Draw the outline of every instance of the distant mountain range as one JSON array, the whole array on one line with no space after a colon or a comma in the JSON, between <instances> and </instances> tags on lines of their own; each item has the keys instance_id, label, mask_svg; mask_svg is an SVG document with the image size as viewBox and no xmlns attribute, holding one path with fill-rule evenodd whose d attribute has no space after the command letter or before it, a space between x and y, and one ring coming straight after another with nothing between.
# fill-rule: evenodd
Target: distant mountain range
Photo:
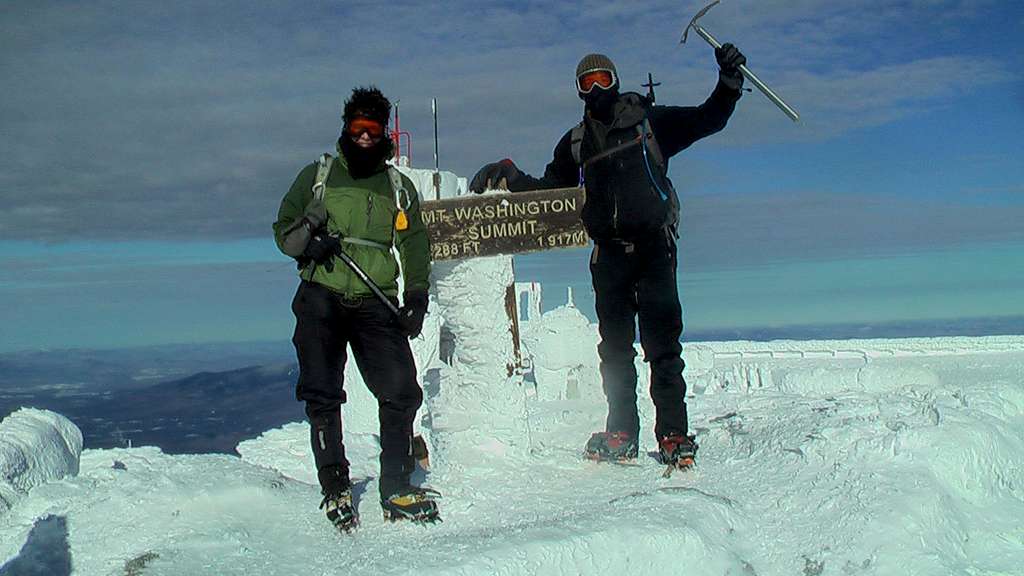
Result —
<instances>
[{"instance_id":1,"label":"distant mountain range","mask_svg":"<svg viewBox=\"0 0 1024 576\"><path fill-rule=\"evenodd\" d=\"M23 406L53 410L70 418L83 432L86 448L156 445L168 453L232 453L239 442L286 423L304 420L303 406L293 397L298 372L290 342L263 342L156 346L117 350L45 350L0 354L0 418ZM788 326L737 330L687 331L682 339L686 342L743 340L881 338L1001 335L1024 334L1024 317L962 319L945 322L898 322L870 325Z\"/></svg>"},{"instance_id":2,"label":"distant mountain range","mask_svg":"<svg viewBox=\"0 0 1024 576\"><path fill-rule=\"evenodd\" d=\"M145 351L62 351L0 356L0 417L24 406L53 410L71 419L83 432L86 448L156 445L168 453L234 453L234 447L241 441L283 424L304 419L303 405L295 400L294 391L298 369L293 360L280 362L283 356L273 346L261 351L249 350L243 354L211 354L208 349L186 347L156 348L149 350L157 353L147 358ZM186 366L214 365L243 359L279 362L221 371L204 371L181 378L168 378Z\"/></svg>"}]
</instances>

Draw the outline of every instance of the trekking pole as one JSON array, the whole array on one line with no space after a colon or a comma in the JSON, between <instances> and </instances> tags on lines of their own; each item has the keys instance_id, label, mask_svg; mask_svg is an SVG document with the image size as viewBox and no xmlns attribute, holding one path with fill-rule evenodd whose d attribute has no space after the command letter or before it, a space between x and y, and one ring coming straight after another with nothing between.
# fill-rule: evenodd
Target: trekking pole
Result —
<instances>
[{"instance_id":1,"label":"trekking pole","mask_svg":"<svg viewBox=\"0 0 1024 576\"><path fill-rule=\"evenodd\" d=\"M795 122L799 120L799 114L785 102L750 70L742 63L739 67L740 72L774 103L788 116ZM716 5L721 1L715 0L696 14L685 29L680 43L685 44L689 30L692 29L709 44L716 49L722 46L707 30L696 22Z\"/></svg>"}]
</instances>

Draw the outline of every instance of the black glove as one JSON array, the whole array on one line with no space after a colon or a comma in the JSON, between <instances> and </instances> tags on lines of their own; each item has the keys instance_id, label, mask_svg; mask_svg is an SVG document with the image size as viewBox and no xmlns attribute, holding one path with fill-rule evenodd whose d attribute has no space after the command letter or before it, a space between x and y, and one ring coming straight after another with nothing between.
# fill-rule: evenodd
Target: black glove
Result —
<instances>
[{"instance_id":1,"label":"black glove","mask_svg":"<svg viewBox=\"0 0 1024 576\"><path fill-rule=\"evenodd\" d=\"M746 63L746 58L732 43L725 43L719 48L715 48L715 54L716 60L720 68L720 80L727 86L735 90L741 90L744 78L738 67Z\"/></svg>"},{"instance_id":2,"label":"black glove","mask_svg":"<svg viewBox=\"0 0 1024 576\"><path fill-rule=\"evenodd\" d=\"M301 269L310 261L303 256L311 237L322 232L322 228L328 219L326 208L320 200L313 199L308 203L302 216L283 230L279 246L284 253L298 260Z\"/></svg>"},{"instance_id":3,"label":"black glove","mask_svg":"<svg viewBox=\"0 0 1024 576\"><path fill-rule=\"evenodd\" d=\"M322 264L327 272L333 272L333 257L340 253L341 249L341 245L340 241L337 237L325 234L317 234L312 236L302 254L302 260L307 262L312 261L318 264Z\"/></svg>"},{"instance_id":4,"label":"black glove","mask_svg":"<svg viewBox=\"0 0 1024 576\"><path fill-rule=\"evenodd\" d=\"M423 324L428 305L428 295L426 291L420 290L415 290L410 292L405 292L403 299L405 304L399 309L397 320L403 332L410 338L415 338L420 334Z\"/></svg>"},{"instance_id":5,"label":"black glove","mask_svg":"<svg viewBox=\"0 0 1024 576\"><path fill-rule=\"evenodd\" d=\"M488 164L481 168L472 179L470 186L471 191L479 194L486 190L498 188L503 189L507 189L508 184L512 183L523 174L510 159L506 158L498 162Z\"/></svg>"},{"instance_id":6,"label":"black glove","mask_svg":"<svg viewBox=\"0 0 1024 576\"><path fill-rule=\"evenodd\" d=\"M307 204L302 217L311 231L315 231L321 228L326 223L328 218L325 206L320 200L313 199Z\"/></svg>"}]
</instances>

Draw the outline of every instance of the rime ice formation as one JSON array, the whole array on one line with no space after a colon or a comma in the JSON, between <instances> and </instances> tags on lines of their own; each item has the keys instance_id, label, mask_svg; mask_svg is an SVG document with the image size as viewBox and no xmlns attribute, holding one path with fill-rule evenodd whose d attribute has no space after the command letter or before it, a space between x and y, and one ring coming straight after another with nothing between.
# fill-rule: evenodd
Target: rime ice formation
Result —
<instances>
[{"instance_id":1,"label":"rime ice formation","mask_svg":"<svg viewBox=\"0 0 1024 576\"><path fill-rule=\"evenodd\" d=\"M403 157L398 165L399 170L411 180L422 200L430 200L435 199L434 180L434 170L416 169L408 167L407 159ZM449 198L465 194L468 190L467 179L447 171L439 171L440 179L440 198Z\"/></svg>"},{"instance_id":2,"label":"rime ice formation","mask_svg":"<svg viewBox=\"0 0 1024 576\"><path fill-rule=\"evenodd\" d=\"M70 420L53 412L28 408L23 408L0 421L0 514L11 508L15 502L39 484L77 474L79 469L79 459L83 445L82 433Z\"/></svg>"},{"instance_id":3,"label":"rime ice formation","mask_svg":"<svg viewBox=\"0 0 1024 576\"><path fill-rule=\"evenodd\" d=\"M595 328L583 314L570 302L523 323L523 341L532 365L536 394L540 400L577 399L583 396L599 397L602 393L600 385L600 375L596 368L598 364L597 347L599 340Z\"/></svg>"}]
</instances>

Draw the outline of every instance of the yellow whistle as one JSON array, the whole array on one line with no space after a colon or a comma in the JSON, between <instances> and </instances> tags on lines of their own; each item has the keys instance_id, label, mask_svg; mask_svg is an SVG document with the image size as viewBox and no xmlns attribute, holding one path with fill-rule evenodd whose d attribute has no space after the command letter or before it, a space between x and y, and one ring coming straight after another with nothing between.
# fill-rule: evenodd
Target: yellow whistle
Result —
<instances>
[{"instance_id":1,"label":"yellow whistle","mask_svg":"<svg viewBox=\"0 0 1024 576\"><path fill-rule=\"evenodd\" d=\"M395 229L399 231L403 231L407 229L409 225L407 217L404 210L399 210L396 218L395 225Z\"/></svg>"}]
</instances>

